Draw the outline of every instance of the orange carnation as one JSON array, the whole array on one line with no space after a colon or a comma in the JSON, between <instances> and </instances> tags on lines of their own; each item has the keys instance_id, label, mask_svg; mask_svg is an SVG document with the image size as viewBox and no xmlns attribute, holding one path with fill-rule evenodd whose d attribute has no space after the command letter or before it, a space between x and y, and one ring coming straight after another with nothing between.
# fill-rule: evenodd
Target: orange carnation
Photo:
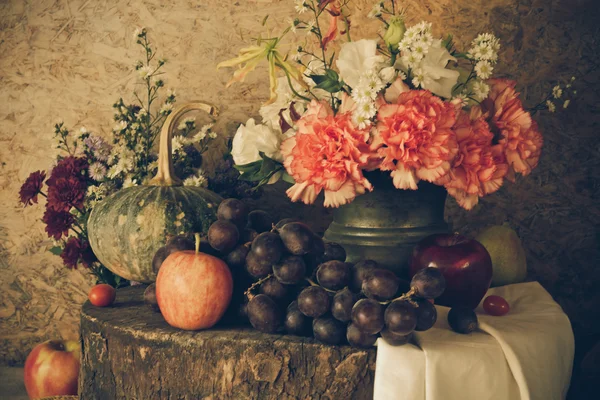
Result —
<instances>
[{"instance_id":1,"label":"orange carnation","mask_svg":"<svg viewBox=\"0 0 600 400\"><path fill-rule=\"evenodd\" d=\"M543 139L536 122L532 120L530 113L524 110L522 103L514 89L516 82L511 80L503 79L493 79L489 81L490 87L489 97L481 103L482 111L488 114L488 121L491 131L495 134L494 141L500 144L510 167L509 176L519 173L527 175L536 167L539 161Z\"/></svg>"},{"instance_id":2,"label":"orange carnation","mask_svg":"<svg viewBox=\"0 0 600 400\"><path fill-rule=\"evenodd\" d=\"M281 146L281 151L284 158L284 166L296 183L286 192L293 202L300 200L307 204L313 203L320 192L324 191L325 198L324 205L328 207L336 207L349 203L358 195L372 189L370 182L363 176L362 169L367 163L369 158L369 149L367 143L369 136L369 130L360 130L352 124L351 112L341 112L336 115L326 102L317 102L313 100L302 117L297 123L298 129L296 135L284 141Z\"/></svg>"},{"instance_id":3,"label":"orange carnation","mask_svg":"<svg viewBox=\"0 0 600 400\"><path fill-rule=\"evenodd\" d=\"M428 91L420 90L412 90L400 94L396 104L388 104L380 106L377 117L378 121L372 147L382 159L379 168L384 171L392 171L391 175L396 188L417 190L417 183L422 179L433 183L448 173L452 161L458 150L458 146L454 132L452 128L455 122L455 114L454 107L449 103L445 102Z\"/></svg>"},{"instance_id":4,"label":"orange carnation","mask_svg":"<svg viewBox=\"0 0 600 400\"><path fill-rule=\"evenodd\" d=\"M473 107L469 113L460 110L454 129L459 147L459 151L452 164L452 169L449 173L436 182L445 186L449 194L455 198L460 206L468 210L472 209L478 202L479 197L492 193L499 189L508 170L508 164L500 146L492 146L493 135L479 107Z\"/></svg>"}]
</instances>

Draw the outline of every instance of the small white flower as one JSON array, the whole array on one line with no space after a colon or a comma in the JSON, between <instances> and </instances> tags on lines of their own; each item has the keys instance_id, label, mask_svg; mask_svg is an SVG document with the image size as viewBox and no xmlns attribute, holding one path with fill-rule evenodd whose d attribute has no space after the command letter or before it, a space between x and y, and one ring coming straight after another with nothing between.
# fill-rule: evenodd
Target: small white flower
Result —
<instances>
[{"instance_id":1,"label":"small white flower","mask_svg":"<svg viewBox=\"0 0 600 400\"><path fill-rule=\"evenodd\" d=\"M186 144L186 138L182 136L179 135L172 138L172 151L174 152L178 152L183 149L183 148Z\"/></svg>"},{"instance_id":2,"label":"small white flower","mask_svg":"<svg viewBox=\"0 0 600 400\"><path fill-rule=\"evenodd\" d=\"M468 99L467 94L465 93L461 93L457 95L451 100L452 105L453 104L456 105L460 105L461 108L463 108L467 105Z\"/></svg>"},{"instance_id":3,"label":"small white flower","mask_svg":"<svg viewBox=\"0 0 600 400\"><path fill-rule=\"evenodd\" d=\"M136 28L133 35L135 41L136 40L142 35L142 34L146 32L145 28L143 27L140 27Z\"/></svg>"},{"instance_id":4,"label":"small white flower","mask_svg":"<svg viewBox=\"0 0 600 400\"><path fill-rule=\"evenodd\" d=\"M84 134L89 133L89 132L86 127L82 126L81 128L80 126L80 134Z\"/></svg>"},{"instance_id":5,"label":"small white flower","mask_svg":"<svg viewBox=\"0 0 600 400\"><path fill-rule=\"evenodd\" d=\"M555 99L557 99L561 97L563 93L563 92L560 86L558 85L556 85L552 90L552 94Z\"/></svg>"},{"instance_id":6,"label":"small white flower","mask_svg":"<svg viewBox=\"0 0 600 400\"><path fill-rule=\"evenodd\" d=\"M556 111L556 107L554 103L552 101L548 100L546 101L546 105L548 109L551 113L554 113Z\"/></svg>"},{"instance_id":7,"label":"small white flower","mask_svg":"<svg viewBox=\"0 0 600 400\"><path fill-rule=\"evenodd\" d=\"M417 88L422 86L425 82L426 77L424 71L420 68L418 68L413 71L414 76L413 74L412 84Z\"/></svg>"},{"instance_id":8,"label":"small white flower","mask_svg":"<svg viewBox=\"0 0 600 400\"><path fill-rule=\"evenodd\" d=\"M105 166L101 163L97 162L93 163L89 166L89 174L91 178L97 181L101 181L105 178L107 170Z\"/></svg>"},{"instance_id":9,"label":"small white flower","mask_svg":"<svg viewBox=\"0 0 600 400\"><path fill-rule=\"evenodd\" d=\"M139 74L142 79L149 79L153 73L154 71L153 67L149 65L139 68L138 71Z\"/></svg>"},{"instance_id":10,"label":"small white flower","mask_svg":"<svg viewBox=\"0 0 600 400\"><path fill-rule=\"evenodd\" d=\"M375 103L373 102L369 102L367 103L359 104L357 107L356 111L357 113L370 119L371 118L377 113L377 109Z\"/></svg>"},{"instance_id":11,"label":"small white flower","mask_svg":"<svg viewBox=\"0 0 600 400\"><path fill-rule=\"evenodd\" d=\"M138 184L136 179L132 179L131 176L129 176L124 180L123 184L123 188L127 188L131 187L138 186Z\"/></svg>"},{"instance_id":12,"label":"small white flower","mask_svg":"<svg viewBox=\"0 0 600 400\"><path fill-rule=\"evenodd\" d=\"M183 181L184 186L205 187L208 185L208 180L199 170L198 175L193 175L187 178Z\"/></svg>"},{"instance_id":13,"label":"small white flower","mask_svg":"<svg viewBox=\"0 0 600 400\"><path fill-rule=\"evenodd\" d=\"M375 18L382 15L382 3L380 2L376 2L373 7L366 17L370 18Z\"/></svg>"},{"instance_id":14,"label":"small white flower","mask_svg":"<svg viewBox=\"0 0 600 400\"><path fill-rule=\"evenodd\" d=\"M477 75L480 79L485 80L489 78L491 76L493 69L489 61L480 61L476 63L475 70L477 74Z\"/></svg>"},{"instance_id":15,"label":"small white flower","mask_svg":"<svg viewBox=\"0 0 600 400\"><path fill-rule=\"evenodd\" d=\"M295 20L289 18L285 21L289 24L290 28L290 30L292 33L296 33L296 24Z\"/></svg>"},{"instance_id":16,"label":"small white flower","mask_svg":"<svg viewBox=\"0 0 600 400\"><path fill-rule=\"evenodd\" d=\"M355 125L360 129L362 130L371 125L371 120L367 117L358 113L354 113L352 117L352 120L354 124Z\"/></svg>"},{"instance_id":17,"label":"small white flower","mask_svg":"<svg viewBox=\"0 0 600 400\"><path fill-rule=\"evenodd\" d=\"M184 130L186 129L188 125L193 128L193 127L195 123L195 118L191 117L187 117L179 124L177 129L180 130Z\"/></svg>"},{"instance_id":18,"label":"small white flower","mask_svg":"<svg viewBox=\"0 0 600 400\"><path fill-rule=\"evenodd\" d=\"M306 5L305 0L296 0L295 3L295 9L297 13L301 14L307 11L308 9L308 7Z\"/></svg>"},{"instance_id":19,"label":"small white flower","mask_svg":"<svg viewBox=\"0 0 600 400\"><path fill-rule=\"evenodd\" d=\"M113 131L116 132L120 132L124 130L128 127L127 123L124 121L120 121L113 127Z\"/></svg>"},{"instance_id":20,"label":"small white flower","mask_svg":"<svg viewBox=\"0 0 600 400\"><path fill-rule=\"evenodd\" d=\"M159 112L162 114L168 114L172 111L173 107L173 104L171 103L164 103Z\"/></svg>"},{"instance_id":21,"label":"small white flower","mask_svg":"<svg viewBox=\"0 0 600 400\"><path fill-rule=\"evenodd\" d=\"M397 73L398 73L397 77L404 81L404 80L408 79L407 78L406 74L402 71L398 70Z\"/></svg>"},{"instance_id":22,"label":"small white flower","mask_svg":"<svg viewBox=\"0 0 600 400\"><path fill-rule=\"evenodd\" d=\"M568 100L566 100L563 104L563 108L566 109L569 105L571 101L569 98Z\"/></svg>"},{"instance_id":23,"label":"small white flower","mask_svg":"<svg viewBox=\"0 0 600 400\"><path fill-rule=\"evenodd\" d=\"M211 130L208 134L208 136L210 139L214 139L217 138L217 133L216 133L212 131Z\"/></svg>"},{"instance_id":24,"label":"small white flower","mask_svg":"<svg viewBox=\"0 0 600 400\"><path fill-rule=\"evenodd\" d=\"M146 109L144 108L142 108L138 111L137 116L139 118L141 118L148 115L148 113Z\"/></svg>"},{"instance_id":25,"label":"small white flower","mask_svg":"<svg viewBox=\"0 0 600 400\"><path fill-rule=\"evenodd\" d=\"M484 100L488 96L490 88L488 85L481 81L474 81L472 85L472 89L476 100L480 101Z\"/></svg>"},{"instance_id":26,"label":"small white flower","mask_svg":"<svg viewBox=\"0 0 600 400\"><path fill-rule=\"evenodd\" d=\"M110 168L107 174L108 178L113 179L117 176L123 172L122 167L119 163L118 163L110 167Z\"/></svg>"},{"instance_id":27,"label":"small white flower","mask_svg":"<svg viewBox=\"0 0 600 400\"><path fill-rule=\"evenodd\" d=\"M310 21L306 22L306 27L305 25L306 33L307 35L311 33L316 23L315 19L311 19Z\"/></svg>"},{"instance_id":28,"label":"small white flower","mask_svg":"<svg viewBox=\"0 0 600 400\"><path fill-rule=\"evenodd\" d=\"M391 67L386 67L381 69L379 72L379 76L382 81L386 83L390 83L391 82L395 79L396 75L396 71L394 67L390 66Z\"/></svg>"}]
</instances>

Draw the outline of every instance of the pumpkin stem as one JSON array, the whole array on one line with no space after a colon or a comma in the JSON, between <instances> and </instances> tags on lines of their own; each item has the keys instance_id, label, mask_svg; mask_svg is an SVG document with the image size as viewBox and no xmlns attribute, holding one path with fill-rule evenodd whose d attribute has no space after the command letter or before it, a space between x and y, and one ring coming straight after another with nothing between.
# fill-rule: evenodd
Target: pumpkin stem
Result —
<instances>
[{"instance_id":1,"label":"pumpkin stem","mask_svg":"<svg viewBox=\"0 0 600 400\"><path fill-rule=\"evenodd\" d=\"M201 240L200 234L198 233L194 233L195 239L195 254L198 254L199 252Z\"/></svg>"},{"instance_id":2,"label":"pumpkin stem","mask_svg":"<svg viewBox=\"0 0 600 400\"><path fill-rule=\"evenodd\" d=\"M218 116L218 111L215 107L205 103L199 102L192 102L181 106L170 114L165 121L161 130L159 145L158 166L158 171L155 177L149 183L150 186L182 186L182 181L175 174L172 158L172 132L178 119L184 114L193 110L199 110L204 111L213 117Z\"/></svg>"}]
</instances>

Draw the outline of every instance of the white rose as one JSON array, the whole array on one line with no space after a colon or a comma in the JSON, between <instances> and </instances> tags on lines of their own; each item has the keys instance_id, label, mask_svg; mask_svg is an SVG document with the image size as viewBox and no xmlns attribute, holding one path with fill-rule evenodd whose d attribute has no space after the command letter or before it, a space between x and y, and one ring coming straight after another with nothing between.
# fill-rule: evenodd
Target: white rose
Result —
<instances>
[{"instance_id":1,"label":"white rose","mask_svg":"<svg viewBox=\"0 0 600 400\"><path fill-rule=\"evenodd\" d=\"M362 39L358 41L343 43L336 63L341 79L351 87L357 86L359 82L360 76L365 74L373 70L379 70L385 60L383 56L377 54L377 40Z\"/></svg>"},{"instance_id":2,"label":"white rose","mask_svg":"<svg viewBox=\"0 0 600 400\"><path fill-rule=\"evenodd\" d=\"M283 160L280 150L280 145L284 136L278 132L263 124L256 124L254 119L249 119L245 125L240 125L233 139L231 154L236 165L243 165L258 161L261 159L259 152L264 152L266 156L275 160L279 161Z\"/></svg>"}]
</instances>

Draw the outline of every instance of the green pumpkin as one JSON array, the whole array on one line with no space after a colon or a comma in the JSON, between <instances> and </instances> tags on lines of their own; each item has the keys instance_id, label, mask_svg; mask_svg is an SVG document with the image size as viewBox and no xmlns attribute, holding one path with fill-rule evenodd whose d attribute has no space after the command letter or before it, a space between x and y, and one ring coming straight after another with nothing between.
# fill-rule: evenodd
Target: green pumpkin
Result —
<instances>
[{"instance_id":1,"label":"green pumpkin","mask_svg":"<svg viewBox=\"0 0 600 400\"><path fill-rule=\"evenodd\" d=\"M206 111L216 116L215 108L202 103L191 103L183 106L169 115L163 126L161 133L157 176L146 186L139 186L123 189L106 198L94 207L88 220L88 234L91 247L100 262L112 272L126 279L147 283L155 281L156 277L152 267L152 260L157 250L165 244L168 236L193 232L206 234L210 226L216 219L216 211L223 198L209 190L197 187L182 186L181 180L175 176L171 155L171 132L177 119L186 112L198 109Z\"/></svg>"}]
</instances>

